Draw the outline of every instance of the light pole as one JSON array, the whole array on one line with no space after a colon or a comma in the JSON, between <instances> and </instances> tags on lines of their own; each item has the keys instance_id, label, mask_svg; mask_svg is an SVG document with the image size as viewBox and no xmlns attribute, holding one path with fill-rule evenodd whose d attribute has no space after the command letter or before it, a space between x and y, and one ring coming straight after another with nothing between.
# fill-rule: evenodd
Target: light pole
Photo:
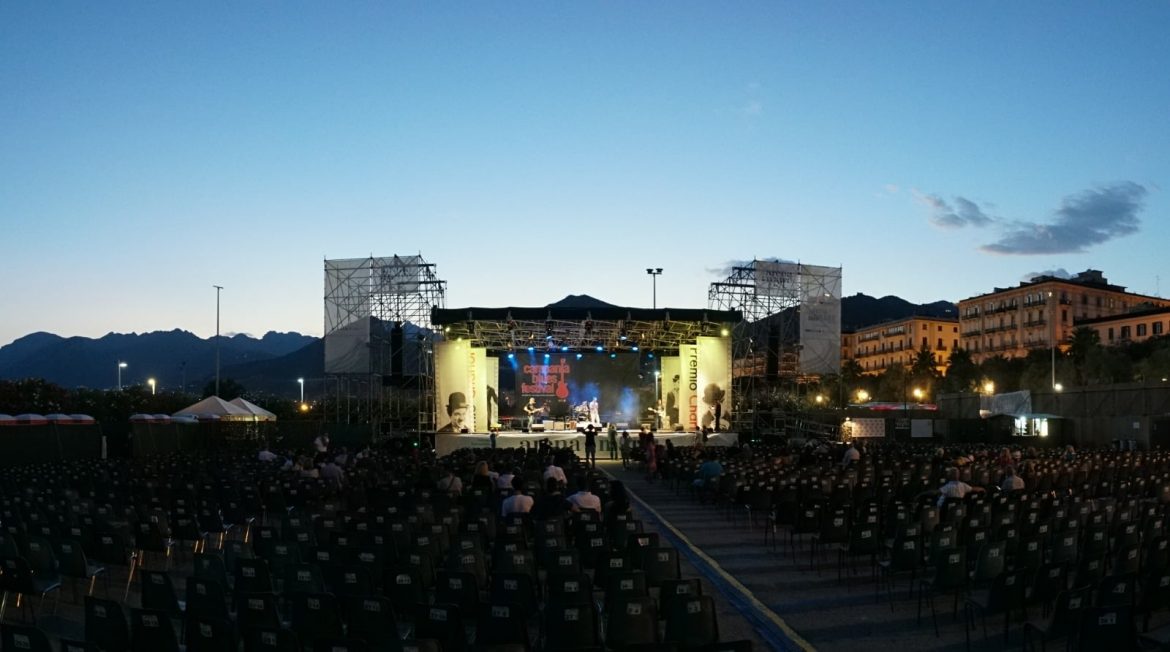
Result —
<instances>
[{"instance_id":1,"label":"light pole","mask_svg":"<svg viewBox=\"0 0 1170 652\"><path fill-rule=\"evenodd\" d=\"M152 396L156 395L156 379L152 378L148 378L147 383L150 387Z\"/></svg>"},{"instance_id":2,"label":"light pole","mask_svg":"<svg viewBox=\"0 0 1170 652\"><path fill-rule=\"evenodd\" d=\"M213 285L217 291L216 296L216 333L215 356L215 396L219 397L220 381L220 344L219 340L220 332L220 296L223 286Z\"/></svg>"},{"instance_id":3,"label":"light pole","mask_svg":"<svg viewBox=\"0 0 1170 652\"><path fill-rule=\"evenodd\" d=\"M119 361L117 364L117 387L120 392L122 389L122 370L128 366L126 362Z\"/></svg>"},{"instance_id":4,"label":"light pole","mask_svg":"<svg viewBox=\"0 0 1170 652\"><path fill-rule=\"evenodd\" d=\"M652 276L652 289L653 293L652 298L652 308L656 310L656 284L657 276L661 275L663 271L663 268L646 268L646 273Z\"/></svg>"},{"instance_id":5,"label":"light pole","mask_svg":"<svg viewBox=\"0 0 1170 652\"><path fill-rule=\"evenodd\" d=\"M1050 312L1049 318L1051 322L1050 337L1051 380L1051 386L1054 391L1060 391L1056 389L1057 385L1055 371L1055 356L1057 332L1057 324L1055 318L1055 313L1054 292L1050 291L1048 293Z\"/></svg>"},{"instance_id":6,"label":"light pole","mask_svg":"<svg viewBox=\"0 0 1170 652\"><path fill-rule=\"evenodd\" d=\"M300 386L300 402L304 405L304 383L305 381L303 377L296 379Z\"/></svg>"}]
</instances>

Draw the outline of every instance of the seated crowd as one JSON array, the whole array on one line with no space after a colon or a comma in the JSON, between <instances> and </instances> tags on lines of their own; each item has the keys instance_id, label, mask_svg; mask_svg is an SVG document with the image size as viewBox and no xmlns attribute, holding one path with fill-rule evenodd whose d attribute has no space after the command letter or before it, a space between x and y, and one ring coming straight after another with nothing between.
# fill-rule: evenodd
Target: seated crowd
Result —
<instances>
[{"instance_id":1,"label":"seated crowd","mask_svg":"<svg viewBox=\"0 0 1170 652\"><path fill-rule=\"evenodd\" d=\"M499 650L750 649L743 641L721 647L713 603L697 579L681 579L678 552L635 518L623 486L584 464L568 449L465 449L443 458L410 446L349 451L319 437L310 452L264 448L251 452L164 456L141 460L74 461L8 468L0 478L0 581L8 613L0 613L0 649L59 650L191 650ZM54 611L62 616L45 618L43 604L50 593Z\"/></svg>"}]
</instances>

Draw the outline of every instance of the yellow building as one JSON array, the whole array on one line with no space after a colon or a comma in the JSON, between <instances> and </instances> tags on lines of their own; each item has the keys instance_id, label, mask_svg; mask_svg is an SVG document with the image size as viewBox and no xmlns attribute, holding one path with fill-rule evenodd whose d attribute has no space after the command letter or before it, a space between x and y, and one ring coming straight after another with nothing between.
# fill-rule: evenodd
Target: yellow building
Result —
<instances>
[{"instance_id":1,"label":"yellow building","mask_svg":"<svg viewBox=\"0 0 1170 652\"><path fill-rule=\"evenodd\" d=\"M1114 316L1076 321L1076 327L1089 327L1097 332L1102 345L1115 345L1141 341L1170 334L1170 308L1158 307Z\"/></svg>"},{"instance_id":2,"label":"yellow building","mask_svg":"<svg viewBox=\"0 0 1170 652\"><path fill-rule=\"evenodd\" d=\"M958 319L915 316L882 323L842 335L843 359L855 359L865 374L875 375L896 364L911 366L919 349L925 346L932 354L940 374L944 372L951 352L959 345L959 323Z\"/></svg>"},{"instance_id":3,"label":"yellow building","mask_svg":"<svg viewBox=\"0 0 1170 652\"><path fill-rule=\"evenodd\" d=\"M1032 350L1055 346L1066 347L1072 332L1079 323L1128 313L1143 307L1170 307L1170 301L1126 292L1125 287L1110 284L1099 270L1087 270L1067 279L1041 275L1012 288L997 288L992 292L962 300L959 304L960 345L969 351L973 360L978 363L995 356L1024 357ZM1102 343L1109 342L1102 336Z\"/></svg>"}]
</instances>

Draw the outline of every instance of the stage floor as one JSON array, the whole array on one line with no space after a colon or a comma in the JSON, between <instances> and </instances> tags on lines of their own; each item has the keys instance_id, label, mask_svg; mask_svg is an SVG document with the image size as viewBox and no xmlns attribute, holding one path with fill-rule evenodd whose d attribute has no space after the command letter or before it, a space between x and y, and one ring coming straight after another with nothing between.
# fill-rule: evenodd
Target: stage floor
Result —
<instances>
[{"instance_id":1,"label":"stage floor","mask_svg":"<svg viewBox=\"0 0 1170 652\"><path fill-rule=\"evenodd\" d=\"M538 433L501 433L497 435L497 448L527 448L537 446L541 440L547 439L553 447L570 447L583 455L585 435L575 431L565 430L552 430ZM436 455L443 456L464 448L490 448L490 436L486 433L471 433L469 434L439 434L435 436ZM676 446L690 446L696 443L697 433L655 433L655 441L659 443L670 441ZM707 446L732 446L738 443L738 433L721 432L708 435ZM601 432L598 436L598 452L608 451L608 437ZM631 440L637 446L637 432L630 432Z\"/></svg>"}]
</instances>

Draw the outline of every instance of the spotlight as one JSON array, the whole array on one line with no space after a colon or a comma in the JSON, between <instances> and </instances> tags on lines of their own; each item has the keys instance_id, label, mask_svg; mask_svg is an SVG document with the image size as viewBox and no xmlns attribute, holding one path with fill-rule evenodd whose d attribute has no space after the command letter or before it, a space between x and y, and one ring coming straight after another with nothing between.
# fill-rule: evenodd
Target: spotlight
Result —
<instances>
[{"instance_id":1,"label":"spotlight","mask_svg":"<svg viewBox=\"0 0 1170 652\"><path fill-rule=\"evenodd\" d=\"M545 360L548 360L550 358L550 354L546 353L545 352L544 356L543 356Z\"/></svg>"},{"instance_id":2,"label":"spotlight","mask_svg":"<svg viewBox=\"0 0 1170 652\"><path fill-rule=\"evenodd\" d=\"M530 346L526 348L530 353L534 351L534 347Z\"/></svg>"},{"instance_id":3,"label":"spotlight","mask_svg":"<svg viewBox=\"0 0 1170 652\"><path fill-rule=\"evenodd\" d=\"M639 348L638 346L633 346L632 345L631 350L636 352L637 350L638 352Z\"/></svg>"},{"instance_id":4,"label":"spotlight","mask_svg":"<svg viewBox=\"0 0 1170 652\"><path fill-rule=\"evenodd\" d=\"M562 352L566 352L569 351L569 347L567 346L562 346L561 349Z\"/></svg>"},{"instance_id":5,"label":"spotlight","mask_svg":"<svg viewBox=\"0 0 1170 652\"><path fill-rule=\"evenodd\" d=\"M580 360L582 358L582 354L581 353L577 353L576 355L576 359Z\"/></svg>"},{"instance_id":6,"label":"spotlight","mask_svg":"<svg viewBox=\"0 0 1170 652\"><path fill-rule=\"evenodd\" d=\"M611 353L609 357L612 359L612 358L616 358L616 353Z\"/></svg>"},{"instance_id":7,"label":"spotlight","mask_svg":"<svg viewBox=\"0 0 1170 652\"><path fill-rule=\"evenodd\" d=\"M511 353L511 352L507 354L507 358L510 359L514 359L514 353Z\"/></svg>"},{"instance_id":8,"label":"spotlight","mask_svg":"<svg viewBox=\"0 0 1170 652\"><path fill-rule=\"evenodd\" d=\"M554 331L554 323L552 320L548 320L545 325L546 327L546 337L551 339Z\"/></svg>"},{"instance_id":9,"label":"spotlight","mask_svg":"<svg viewBox=\"0 0 1170 652\"><path fill-rule=\"evenodd\" d=\"M655 357L653 352L649 352L648 355L648 357L652 359Z\"/></svg>"},{"instance_id":10,"label":"spotlight","mask_svg":"<svg viewBox=\"0 0 1170 652\"><path fill-rule=\"evenodd\" d=\"M603 352L604 348L602 346L598 345L596 348L596 351L601 352Z\"/></svg>"}]
</instances>

